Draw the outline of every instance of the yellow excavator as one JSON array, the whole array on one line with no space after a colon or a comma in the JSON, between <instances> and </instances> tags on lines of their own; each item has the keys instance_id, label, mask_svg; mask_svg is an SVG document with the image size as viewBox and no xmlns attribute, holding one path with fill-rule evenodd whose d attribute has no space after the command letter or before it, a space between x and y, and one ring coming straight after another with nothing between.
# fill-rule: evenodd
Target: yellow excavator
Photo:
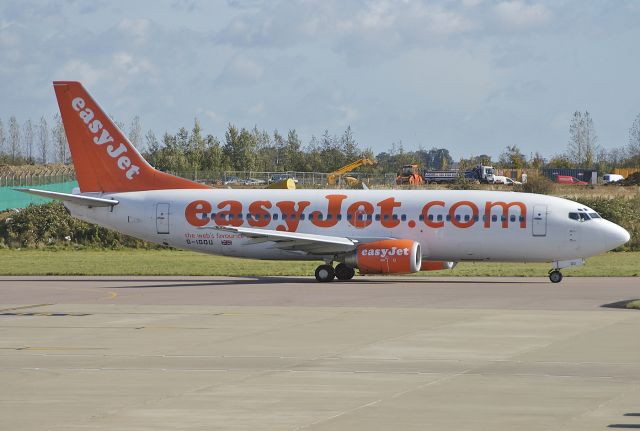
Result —
<instances>
[{"instance_id":1,"label":"yellow excavator","mask_svg":"<svg viewBox=\"0 0 640 431\"><path fill-rule=\"evenodd\" d=\"M327 175L327 184L330 186L335 186L340 178L348 187L353 187L357 186L361 184L360 180L356 178L348 176L343 175L347 173L362 166L367 166L374 165L376 162L370 159L364 158L355 161L336 170L332 172Z\"/></svg>"}]
</instances>

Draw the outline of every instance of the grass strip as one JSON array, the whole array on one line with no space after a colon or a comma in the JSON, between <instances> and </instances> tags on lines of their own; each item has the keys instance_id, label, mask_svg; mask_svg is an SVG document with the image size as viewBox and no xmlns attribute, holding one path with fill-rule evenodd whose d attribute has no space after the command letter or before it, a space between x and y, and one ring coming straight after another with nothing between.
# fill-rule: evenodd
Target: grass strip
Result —
<instances>
[{"instance_id":1,"label":"grass strip","mask_svg":"<svg viewBox=\"0 0 640 431\"><path fill-rule=\"evenodd\" d=\"M216 256L177 250L155 250L133 249L110 250L88 249L81 250L69 249L0 249L0 275L195 275L218 276L310 276L320 262L288 261L270 261ZM586 266L563 269L564 276L640 276L640 252L610 252L588 259ZM457 265L453 270L421 272L416 275L451 276L545 276L552 265L545 263L479 263L464 262Z\"/></svg>"}]
</instances>

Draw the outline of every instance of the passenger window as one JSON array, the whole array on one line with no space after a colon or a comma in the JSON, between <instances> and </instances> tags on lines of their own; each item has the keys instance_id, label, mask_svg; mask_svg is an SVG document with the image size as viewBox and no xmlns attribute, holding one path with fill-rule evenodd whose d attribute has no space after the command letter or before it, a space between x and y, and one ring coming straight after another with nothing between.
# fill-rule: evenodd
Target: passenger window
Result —
<instances>
[{"instance_id":1,"label":"passenger window","mask_svg":"<svg viewBox=\"0 0 640 431\"><path fill-rule=\"evenodd\" d=\"M397 220L398 218L398 217L395 213L392 217L393 220Z\"/></svg>"},{"instance_id":2,"label":"passenger window","mask_svg":"<svg viewBox=\"0 0 640 431\"><path fill-rule=\"evenodd\" d=\"M460 221L461 219L460 215L455 215L455 217L456 221Z\"/></svg>"},{"instance_id":3,"label":"passenger window","mask_svg":"<svg viewBox=\"0 0 640 431\"><path fill-rule=\"evenodd\" d=\"M300 220L305 220L305 215L303 212L300 216Z\"/></svg>"},{"instance_id":4,"label":"passenger window","mask_svg":"<svg viewBox=\"0 0 640 431\"><path fill-rule=\"evenodd\" d=\"M295 220L296 218L296 214L291 214L290 218L292 219L290 220Z\"/></svg>"},{"instance_id":5,"label":"passenger window","mask_svg":"<svg viewBox=\"0 0 640 431\"><path fill-rule=\"evenodd\" d=\"M243 219L243 215L242 213L238 213L237 215L238 219L242 219L241 220Z\"/></svg>"},{"instance_id":6,"label":"passenger window","mask_svg":"<svg viewBox=\"0 0 640 431\"><path fill-rule=\"evenodd\" d=\"M378 221L380 221L380 214L376 214L375 216L375 220Z\"/></svg>"},{"instance_id":7,"label":"passenger window","mask_svg":"<svg viewBox=\"0 0 640 431\"><path fill-rule=\"evenodd\" d=\"M519 221L522 222L526 221L525 220L525 217L521 215L519 217Z\"/></svg>"},{"instance_id":8,"label":"passenger window","mask_svg":"<svg viewBox=\"0 0 640 431\"><path fill-rule=\"evenodd\" d=\"M402 214L401 217L401 221L404 221L402 222L406 221L406 217L407 218L405 214Z\"/></svg>"},{"instance_id":9,"label":"passenger window","mask_svg":"<svg viewBox=\"0 0 640 431\"><path fill-rule=\"evenodd\" d=\"M442 214L438 214L437 216L437 220L440 221L444 220L443 219L443 218Z\"/></svg>"},{"instance_id":10,"label":"passenger window","mask_svg":"<svg viewBox=\"0 0 640 431\"><path fill-rule=\"evenodd\" d=\"M470 219L470 215L466 214L465 213L464 219L465 221L469 221Z\"/></svg>"},{"instance_id":11,"label":"passenger window","mask_svg":"<svg viewBox=\"0 0 640 431\"><path fill-rule=\"evenodd\" d=\"M418 218L419 218L419 221L424 221L424 217L421 213ZM429 219L432 220L432 216L430 214Z\"/></svg>"},{"instance_id":12,"label":"passenger window","mask_svg":"<svg viewBox=\"0 0 640 431\"><path fill-rule=\"evenodd\" d=\"M451 220L451 216L449 215L446 216L446 221L450 221Z\"/></svg>"},{"instance_id":13,"label":"passenger window","mask_svg":"<svg viewBox=\"0 0 640 431\"><path fill-rule=\"evenodd\" d=\"M498 221L497 220L497 214L496 216L495 214L491 216L491 220L494 222Z\"/></svg>"},{"instance_id":14,"label":"passenger window","mask_svg":"<svg viewBox=\"0 0 640 431\"><path fill-rule=\"evenodd\" d=\"M510 217L510 221L513 222L517 221L516 220L516 216L515 215L511 215Z\"/></svg>"},{"instance_id":15,"label":"passenger window","mask_svg":"<svg viewBox=\"0 0 640 431\"><path fill-rule=\"evenodd\" d=\"M342 220L342 216L341 214L337 214L337 220L340 221Z\"/></svg>"},{"instance_id":16,"label":"passenger window","mask_svg":"<svg viewBox=\"0 0 640 431\"><path fill-rule=\"evenodd\" d=\"M326 218L327 220L331 220L333 217L334 216L330 213L329 213Z\"/></svg>"},{"instance_id":17,"label":"passenger window","mask_svg":"<svg viewBox=\"0 0 640 431\"><path fill-rule=\"evenodd\" d=\"M282 220L286 220L288 216L287 216L286 212L285 214L282 214Z\"/></svg>"},{"instance_id":18,"label":"passenger window","mask_svg":"<svg viewBox=\"0 0 640 431\"><path fill-rule=\"evenodd\" d=\"M273 215L273 220L278 220L278 214L276 213L274 214Z\"/></svg>"},{"instance_id":19,"label":"passenger window","mask_svg":"<svg viewBox=\"0 0 640 431\"><path fill-rule=\"evenodd\" d=\"M347 214L347 220L352 220L352 214Z\"/></svg>"},{"instance_id":20,"label":"passenger window","mask_svg":"<svg viewBox=\"0 0 640 431\"><path fill-rule=\"evenodd\" d=\"M428 219L431 221L433 221L434 217L432 214L429 214Z\"/></svg>"},{"instance_id":21,"label":"passenger window","mask_svg":"<svg viewBox=\"0 0 640 431\"><path fill-rule=\"evenodd\" d=\"M373 219L372 215L370 214L367 215L367 220L370 221L374 220Z\"/></svg>"}]
</instances>

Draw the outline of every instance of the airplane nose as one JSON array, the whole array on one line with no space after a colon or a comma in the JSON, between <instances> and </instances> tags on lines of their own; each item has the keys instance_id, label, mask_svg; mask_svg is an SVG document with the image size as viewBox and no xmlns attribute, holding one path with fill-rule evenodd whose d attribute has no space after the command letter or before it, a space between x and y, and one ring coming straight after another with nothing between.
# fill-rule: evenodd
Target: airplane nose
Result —
<instances>
[{"instance_id":1,"label":"airplane nose","mask_svg":"<svg viewBox=\"0 0 640 431\"><path fill-rule=\"evenodd\" d=\"M613 223L608 223L605 230L604 235L604 242L609 250L616 248L626 243L630 240L630 233L625 229L620 226Z\"/></svg>"}]
</instances>

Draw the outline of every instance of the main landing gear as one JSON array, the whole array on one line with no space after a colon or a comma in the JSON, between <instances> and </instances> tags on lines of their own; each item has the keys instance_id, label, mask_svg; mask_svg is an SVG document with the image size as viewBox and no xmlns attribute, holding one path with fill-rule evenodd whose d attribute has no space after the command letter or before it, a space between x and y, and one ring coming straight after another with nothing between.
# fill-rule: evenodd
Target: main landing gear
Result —
<instances>
[{"instance_id":1,"label":"main landing gear","mask_svg":"<svg viewBox=\"0 0 640 431\"><path fill-rule=\"evenodd\" d=\"M315 271L315 278L320 282L329 282L334 280L334 278L338 278L338 280L349 280L353 278L355 274L355 270L347 265L343 263L339 263L334 269L332 265L328 264L324 264L317 267Z\"/></svg>"},{"instance_id":2,"label":"main landing gear","mask_svg":"<svg viewBox=\"0 0 640 431\"><path fill-rule=\"evenodd\" d=\"M561 280L562 282L563 277L562 273L558 270L553 270L549 271L549 278L552 283L559 283Z\"/></svg>"}]
</instances>

